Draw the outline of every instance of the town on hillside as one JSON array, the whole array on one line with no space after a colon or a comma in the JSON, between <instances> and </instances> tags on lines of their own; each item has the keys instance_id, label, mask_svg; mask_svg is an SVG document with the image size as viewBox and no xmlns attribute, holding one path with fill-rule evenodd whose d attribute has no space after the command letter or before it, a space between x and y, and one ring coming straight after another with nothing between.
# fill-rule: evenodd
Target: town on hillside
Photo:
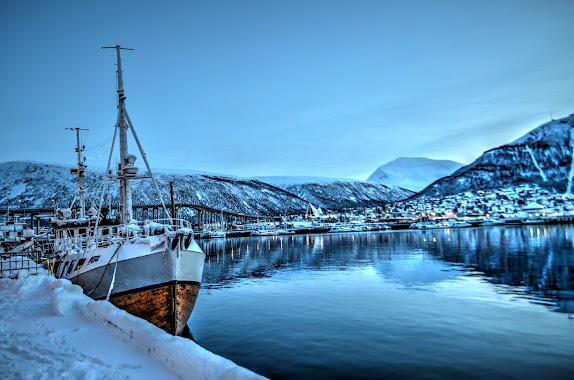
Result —
<instances>
[{"instance_id":1,"label":"town on hillside","mask_svg":"<svg viewBox=\"0 0 574 380\"><path fill-rule=\"evenodd\" d=\"M331 211L310 213L311 207L305 216L307 219L329 223L350 223L368 229L375 229L382 223L394 229L409 228L427 228L464 227L484 225L557 223L574 221L574 197L570 194L561 194L553 193L536 185L524 184L495 190L482 190L441 197L423 196L392 203L385 206L360 209L348 209L337 211ZM288 218L301 221L302 216Z\"/></svg>"}]
</instances>

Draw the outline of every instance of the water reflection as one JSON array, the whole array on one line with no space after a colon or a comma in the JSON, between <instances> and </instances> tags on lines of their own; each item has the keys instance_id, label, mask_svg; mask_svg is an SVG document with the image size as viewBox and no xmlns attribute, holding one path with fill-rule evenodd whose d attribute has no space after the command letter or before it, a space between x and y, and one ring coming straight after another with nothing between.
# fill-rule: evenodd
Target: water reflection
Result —
<instances>
[{"instance_id":1,"label":"water reflection","mask_svg":"<svg viewBox=\"0 0 574 380\"><path fill-rule=\"evenodd\" d=\"M546 306L555 311L574 313L574 251L573 247L574 227L568 226L504 227L417 231L384 231L386 232L258 237L202 241L201 245L208 256L203 277L204 289L219 287L232 287L237 282L264 278L285 270L344 271L359 267L372 267L383 280L398 283L403 287L423 288L461 276L479 276L496 285L497 291L511 294Z\"/></svg>"},{"instance_id":2,"label":"water reflection","mask_svg":"<svg viewBox=\"0 0 574 380\"><path fill-rule=\"evenodd\" d=\"M423 238L424 249L432 255L447 262L464 264L466 268L476 271L494 284L507 286L496 288L548 306L554 311L574 313L574 252L572 239L574 230L571 226L531 226L527 227L515 227L472 229L452 231L438 231L434 233L427 233L428 238Z\"/></svg>"}]
</instances>

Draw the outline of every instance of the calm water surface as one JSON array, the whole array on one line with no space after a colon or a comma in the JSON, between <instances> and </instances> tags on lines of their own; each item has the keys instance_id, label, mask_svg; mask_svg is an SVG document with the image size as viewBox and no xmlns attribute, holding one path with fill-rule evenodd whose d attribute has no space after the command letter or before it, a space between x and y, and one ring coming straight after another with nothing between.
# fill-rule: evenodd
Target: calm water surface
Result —
<instances>
[{"instance_id":1,"label":"calm water surface","mask_svg":"<svg viewBox=\"0 0 574 380\"><path fill-rule=\"evenodd\" d=\"M574 226L529 226L525 227L499 227L421 231L400 231L245 238L205 241L201 243L208 254L201 293L190 321L190 327L198 343L209 350L272 379L443 379L448 378L481 379L574 379Z\"/></svg>"}]
</instances>

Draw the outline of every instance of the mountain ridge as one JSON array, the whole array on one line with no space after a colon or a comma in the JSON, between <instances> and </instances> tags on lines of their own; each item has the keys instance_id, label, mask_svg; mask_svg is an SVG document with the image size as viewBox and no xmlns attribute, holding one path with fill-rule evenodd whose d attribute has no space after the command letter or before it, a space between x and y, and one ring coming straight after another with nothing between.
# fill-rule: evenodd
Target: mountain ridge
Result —
<instances>
[{"instance_id":1,"label":"mountain ridge","mask_svg":"<svg viewBox=\"0 0 574 380\"><path fill-rule=\"evenodd\" d=\"M170 199L169 182L174 182L175 202L208 206L213 208L254 215L303 214L306 210L309 202L326 209L337 209L349 207L368 207L393 202L399 197L405 198L413 193L390 192L380 197L371 196L372 185L352 180L342 186L334 182L325 184L327 193L338 194L342 192L341 187L351 187L353 195L358 201L349 201L342 197L324 202L319 198L305 199L306 193L295 194L288 189L258 180L231 176L207 174L177 174L158 171L154 175L159 186L164 200ZM8 161L0 164L0 207L33 208L52 208L56 202L60 206L70 206L77 191L77 181L69 170L75 166L42 163L34 161ZM88 168L84 179L85 197L89 205L98 205L105 171L101 168ZM134 204L159 204L159 199L150 181L138 180L132 188ZM118 204L117 192L106 199L106 203ZM116 182L107 180L108 188L117 189Z\"/></svg>"},{"instance_id":2,"label":"mountain ridge","mask_svg":"<svg viewBox=\"0 0 574 380\"><path fill-rule=\"evenodd\" d=\"M562 193L571 192L571 180L573 175L574 137L574 113L563 118L550 121L539 126L512 142L486 151L472 163L462 167L450 175L437 180L418 193L414 197L425 195L432 196L440 196L451 195L467 191L486 190L531 183L554 192Z\"/></svg>"}]
</instances>

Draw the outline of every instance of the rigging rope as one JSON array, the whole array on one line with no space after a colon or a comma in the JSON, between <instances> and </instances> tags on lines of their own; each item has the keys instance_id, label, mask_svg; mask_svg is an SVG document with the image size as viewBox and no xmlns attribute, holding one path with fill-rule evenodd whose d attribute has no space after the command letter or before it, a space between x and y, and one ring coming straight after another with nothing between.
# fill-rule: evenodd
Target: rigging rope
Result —
<instances>
[{"instance_id":1,"label":"rigging rope","mask_svg":"<svg viewBox=\"0 0 574 380\"><path fill-rule=\"evenodd\" d=\"M151 180L154 188L161 203L166 216L171 220L172 217L166 206L164 202L160 191L156 181L154 177L145 153L130 118L124 105L122 103L122 110L125 116L125 120L126 120L132 132L132 134L137 144L149 174Z\"/></svg>"},{"instance_id":2,"label":"rigging rope","mask_svg":"<svg viewBox=\"0 0 574 380\"><path fill-rule=\"evenodd\" d=\"M84 149L85 151L89 151L100 148L101 147L108 144L108 143L112 141L112 138L111 138L106 139L106 140L91 147Z\"/></svg>"}]
</instances>

